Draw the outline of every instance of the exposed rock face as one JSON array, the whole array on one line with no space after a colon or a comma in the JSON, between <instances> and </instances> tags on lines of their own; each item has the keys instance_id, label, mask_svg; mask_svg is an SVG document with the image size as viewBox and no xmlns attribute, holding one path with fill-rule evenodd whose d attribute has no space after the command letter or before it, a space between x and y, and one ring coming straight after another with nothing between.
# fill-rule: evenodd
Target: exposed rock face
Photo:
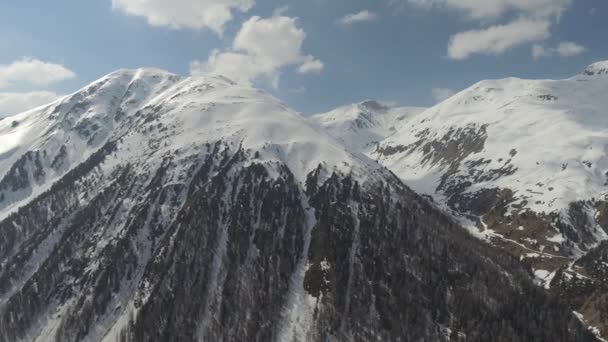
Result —
<instances>
[{"instance_id":1,"label":"exposed rock face","mask_svg":"<svg viewBox=\"0 0 608 342\"><path fill-rule=\"evenodd\" d=\"M170 161L147 178L143 189L132 182L139 177L126 168L116 173L110 187L97 195L86 206L75 205L76 183L89 178L91 174L73 175L75 182L53 190L2 223L3 227L20 226L25 231L37 229L4 264L2 285L5 301L2 310L2 330L5 340L26 340L40 325L56 329L51 335L58 341L116 339L128 341L261 340L420 340L541 340L570 341L592 339L573 315L533 286L515 260L491 250L462 232L460 227L392 178L385 183L359 184L351 178L334 174L318 187L311 185L304 194L287 168L279 167L279 177L274 181L259 163L243 167L245 152L221 150L218 144L202 161L189 186L165 184ZM128 200L135 202L125 222L116 221ZM46 254L32 275L27 271L42 252ZM48 215L57 220L57 226L48 225ZM315 174L311 174L309 184L316 184ZM51 214L52 209L63 208L61 213Z\"/></svg>"},{"instance_id":2,"label":"exposed rock face","mask_svg":"<svg viewBox=\"0 0 608 342\"><path fill-rule=\"evenodd\" d=\"M78 130L78 146L91 150L81 163L73 158L75 136L55 146L57 153L40 163L40 169L48 175L19 198L19 210L8 204L0 213L0 341L290 341L593 341L594 337L565 305L532 284L530 270L521 267L517 260L465 234L461 227L429 202L412 192L396 177L367 158L352 153L269 96L254 89L239 87L220 77L178 81L146 71L144 80L125 70L115 77L122 79L112 111L102 113L104 125ZM0 132L31 128L31 122L73 116L76 122L87 112L89 122L98 121L95 100L76 108L60 103L19 119L26 123L17 128L0 126ZM1 164L2 184L19 184L21 172L9 172L22 158L11 153L11 166ZM24 139L23 144L9 150L36 153L40 142ZM52 160L65 153L69 155L63 167L54 169ZM67 100L96 94L95 86ZM87 144L94 129L103 139ZM174 85L153 88L159 78ZM18 130L22 136L39 137Z\"/></svg>"},{"instance_id":3,"label":"exposed rock face","mask_svg":"<svg viewBox=\"0 0 608 342\"><path fill-rule=\"evenodd\" d=\"M608 75L608 61L601 61L603 62L598 62L591 65L582 73L582 75L589 76L603 76Z\"/></svg>"},{"instance_id":4,"label":"exposed rock face","mask_svg":"<svg viewBox=\"0 0 608 342\"><path fill-rule=\"evenodd\" d=\"M552 292L566 301L573 307L583 316L585 323L592 327L596 332L608 332L608 242L603 242L572 265L564 266L558 270L550 285Z\"/></svg>"}]
</instances>

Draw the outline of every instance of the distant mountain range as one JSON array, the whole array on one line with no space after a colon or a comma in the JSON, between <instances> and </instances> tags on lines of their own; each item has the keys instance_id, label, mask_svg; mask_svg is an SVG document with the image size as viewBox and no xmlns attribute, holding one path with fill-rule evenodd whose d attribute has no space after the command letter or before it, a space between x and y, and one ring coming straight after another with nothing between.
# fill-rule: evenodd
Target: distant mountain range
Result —
<instances>
[{"instance_id":1,"label":"distant mountain range","mask_svg":"<svg viewBox=\"0 0 608 342\"><path fill-rule=\"evenodd\" d=\"M573 262L595 249L606 249L599 243L608 239L608 99L604 94L608 93L608 62L600 62L589 66L581 73L565 80L527 80L512 78L500 80L482 81L438 104L406 119L384 124L396 128L374 141L372 149L363 149L355 143L349 145L365 153L394 172L409 186L420 193L430 195L441 208L453 215L476 236L511 253L534 268L538 282L562 294L560 287L570 287L584 279L584 295L576 295L572 305L595 325L608 332L608 306L596 304L598 295L603 298L606 291L602 276L596 277L591 274L608 271L608 263L583 266ZM330 120L321 120L331 134L349 143L352 134L348 127L338 131L325 123ZM354 115L348 114L331 121L348 121ZM331 113L314 116L332 118L336 114ZM376 116L382 117L385 110L378 110Z\"/></svg>"}]
</instances>

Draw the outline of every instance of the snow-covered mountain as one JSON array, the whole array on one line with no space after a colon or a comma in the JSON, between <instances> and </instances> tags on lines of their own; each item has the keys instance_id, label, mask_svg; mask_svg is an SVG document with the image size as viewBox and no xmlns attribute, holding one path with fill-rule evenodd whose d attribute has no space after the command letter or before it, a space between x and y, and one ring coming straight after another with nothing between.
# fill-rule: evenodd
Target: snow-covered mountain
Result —
<instances>
[{"instance_id":1,"label":"snow-covered mountain","mask_svg":"<svg viewBox=\"0 0 608 342\"><path fill-rule=\"evenodd\" d=\"M569 266L608 237L608 62L600 62L590 66L578 75L565 80L528 80L513 78L480 82L406 121L370 155L397 174L404 182L419 192L432 195L439 204L470 222L471 230L477 235L505 249L533 266L538 276L549 285L559 268L571 276L585 277ZM608 319L595 319L595 323L608 331ZM591 309L584 315L597 318L601 314ZM574 305L583 312L587 303Z\"/></svg>"},{"instance_id":2,"label":"snow-covered mountain","mask_svg":"<svg viewBox=\"0 0 608 342\"><path fill-rule=\"evenodd\" d=\"M163 71L151 69L141 69L136 71L122 70L109 75L90 85L78 93L49 105L0 121L0 175L4 176L0 182L0 219L5 217L11 211L48 189L50 185L68 172L88 159L122 129L120 125L124 117L131 116L154 97L178 82L180 78Z\"/></svg>"},{"instance_id":3,"label":"snow-covered mountain","mask_svg":"<svg viewBox=\"0 0 608 342\"><path fill-rule=\"evenodd\" d=\"M396 176L362 154L352 151L339 140L266 93L217 76L181 78L159 70L120 70L54 103L0 122L0 341L206 341L513 340L590 341L595 339L567 307L532 285L531 274L514 259L469 236L455 221L405 186Z\"/></svg>"},{"instance_id":4,"label":"snow-covered mountain","mask_svg":"<svg viewBox=\"0 0 608 342\"><path fill-rule=\"evenodd\" d=\"M400 107L394 108L376 101L370 100L355 104L344 106L327 113L323 113L312 116L311 119L318 125L326 130L330 134L343 142L348 146L359 152L368 153L374 150L379 142L385 139L396 132L396 128L405 120L410 117L423 111L423 108L411 107Z\"/></svg>"},{"instance_id":5,"label":"snow-covered mountain","mask_svg":"<svg viewBox=\"0 0 608 342\"><path fill-rule=\"evenodd\" d=\"M454 210L469 211L477 194L503 199L502 216L509 218L528 211L543 215L556 214L564 225L573 226L569 212L573 203L581 203L580 214L594 216L595 208L608 192L608 100L604 95L608 90L608 80L603 63L597 63L586 69L584 73L565 80L535 80L509 79L481 82L411 119L394 135L383 141L379 149L372 154L418 191L443 197ZM563 242L569 241L573 243L565 252L576 254L589 249L608 236L604 230L597 226L572 231L556 228L541 240L536 239L549 250L557 250ZM505 232L490 228L488 235ZM496 194L488 195L488 190L496 190Z\"/></svg>"}]
</instances>

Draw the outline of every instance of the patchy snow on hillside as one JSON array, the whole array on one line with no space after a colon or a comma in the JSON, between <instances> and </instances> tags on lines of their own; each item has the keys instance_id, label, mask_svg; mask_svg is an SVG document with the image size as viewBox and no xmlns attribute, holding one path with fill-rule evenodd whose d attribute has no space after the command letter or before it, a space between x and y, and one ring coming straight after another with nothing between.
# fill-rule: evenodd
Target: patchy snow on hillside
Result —
<instances>
[{"instance_id":1,"label":"patchy snow on hillside","mask_svg":"<svg viewBox=\"0 0 608 342\"><path fill-rule=\"evenodd\" d=\"M472 181L468 191L472 193L486 188L507 188L513 190L518 201L535 212L552 212L567 208L571 202L602 198L607 194L608 168L608 97L608 74L602 72L604 64L598 63L588 68L586 72L566 80L527 80L512 78L480 82L445 101L407 120L397 132L381 143L382 148L396 148L396 153L380 153L376 151L371 154L396 173L407 183L420 192L434 194L444 174L454 165L439 158L428 158L433 153L446 159L457 159L457 170L450 170L450 178ZM457 139L460 131L482 141L481 148L468 150L463 143L456 149L449 150L448 141ZM448 150L438 150L447 146Z\"/></svg>"}]
</instances>

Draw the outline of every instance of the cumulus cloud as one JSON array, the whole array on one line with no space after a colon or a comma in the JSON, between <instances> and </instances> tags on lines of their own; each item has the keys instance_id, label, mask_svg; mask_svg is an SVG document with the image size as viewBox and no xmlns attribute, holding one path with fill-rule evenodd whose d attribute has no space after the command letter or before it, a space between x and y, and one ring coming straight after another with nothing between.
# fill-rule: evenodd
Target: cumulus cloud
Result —
<instances>
[{"instance_id":1,"label":"cumulus cloud","mask_svg":"<svg viewBox=\"0 0 608 342\"><path fill-rule=\"evenodd\" d=\"M50 103L61 97L62 96L53 92L45 91L34 91L36 92L17 93L5 92L0 94L0 117L4 117L14 115L36 107Z\"/></svg>"},{"instance_id":2,"label":"cumulus cloud","mask_svg":"<svg viewBox=\"0 0 608 342\"><path fill-rule=\"evenodd\" d=\"M350 25L363 22L367 22L374 21L377 19L377 15L374 13L367 10L364 10L357 13L349 14L341 18L340 18L338 22L342 25Z\"/></svg>"},{"instance_id":3,"label":"cumulus cloud","mask_svg":"<svg viewBox=\"0 0 608 342\"><path fill-rule=\"evenodd\" d=\"M522 44L541 41L550 37L550 22L521 19L505 25L496 25L485 29L465 31L451 37L448 47L448 56L453 59L460 60L466 59L475 54L496 55L500 55L509 49Z\"/></svg>"},{"instance_id":4,"label":"cumulus cloud","mask_svg":"<svg viewBox=\"0 0 608 342\"><path fill-rule=\"evenodd\" d=\"M226 50L213 50L206 62L196 61L191 64L191 70L193 74L200 73L220 74L242 83L249 83L262 77L271 82L274 87L278 86L281 70L287 66L297 66L300 73L318 73L325 67L321 61L310 55L305 55L301 49L306 36L304 30L298 25L297 18L289 17L276 12L275 15L269 18L253 17L244 23L236 36L230 49Z\"/></svg>"},{"instance_id":5,"label":"cumulus cloud","mask_svg":"<svg viewBox=\"0 0 608 342\"><path fill-rule=\"evenodd\" d=\"M546 47L539 44L535 44L532 49L534 59L538 59L544 57L554 57L556 56L565 58L579 55L587 51L585 47L573 42L561 42L555 48L550 47Z\"/></svg>"},{"instance_id":6,"label":"cumulus cloud","mask_svg":"<svg viewBox=\"0 0 608 342\"><path fill-rule=\"evenodd\" d=\"M315 73L319 73L323 70L324 66L324 63L318 59L314 58L314 57L309 55L304 62L304 63L299 66L298 71L298 72L302 74Z\"/></svg>"},{"instance_id":7,"label":"cumulus cloud","mask_svg":"<svg viewBox=\"0 0 608 342\"><path fill-rule=\"evenodd\" d=\"M572 42L561 42L556 49L559 56L564 57L570 57L578 55L583 53L587 51L588 50L584 47L576 43Z\"/></svg>"},{"instance_id":8,"label":"cumulus cloud","mask_svg":"<svg viewBox=\"0 0 608 342\"><path fill-rule=\"evenodd\" d=\"M448 56L453 59L462 60L477 54L492 55L500 55L515 47L526 44L538 43L547 39L551 36L551 29L559 20L564 11L572 4L574 0L389 0L394 3L422 8L428 10L435 10L452 11L471 20L479 23L482 27L454 34L450 39L448 47ZM516 18L504 23L499 23L507 18Z\"/></svg>"},{"instance_id":9,"label":"cumulus cloud","mask_svg":"<svg viewBox=\"0 0 608 342\"><path fill-rule=\"evenodd\" d=\"M225 25L233 19L233 13L236 11L245 13L250 10L255 4L255 0L173 0L169 1L165 0L112 0L113 7L129 15L144 17L150 25L175 29L201 29L208 28L220 34L223 32Z\"/></svg>"},{"instance_id":10,"label":"cumulus cloud","mask_svg":"<svg viewBox=\"0 0 608 342\"><path fill-rule=\"evenodd\" d=\"M447 88L433 88L432 91L432 95L436 102L441 102L449 98L455 94L455 91L451 89Z\"/></svg>"},{"instance_id":11,"label":"cumulus cloud","mask_svg":"<svg viewBox=\"0 0 608 342\"><path fill-rule=\"evenodd\" d=\"M61 65L42 61L32 58L23 58L10 64L4 65L0 65L0 88L5 88L17 84L21 84L43 86L66 80L75 78L76 74L72 71Z\"/></svg>"}]
</instances>

